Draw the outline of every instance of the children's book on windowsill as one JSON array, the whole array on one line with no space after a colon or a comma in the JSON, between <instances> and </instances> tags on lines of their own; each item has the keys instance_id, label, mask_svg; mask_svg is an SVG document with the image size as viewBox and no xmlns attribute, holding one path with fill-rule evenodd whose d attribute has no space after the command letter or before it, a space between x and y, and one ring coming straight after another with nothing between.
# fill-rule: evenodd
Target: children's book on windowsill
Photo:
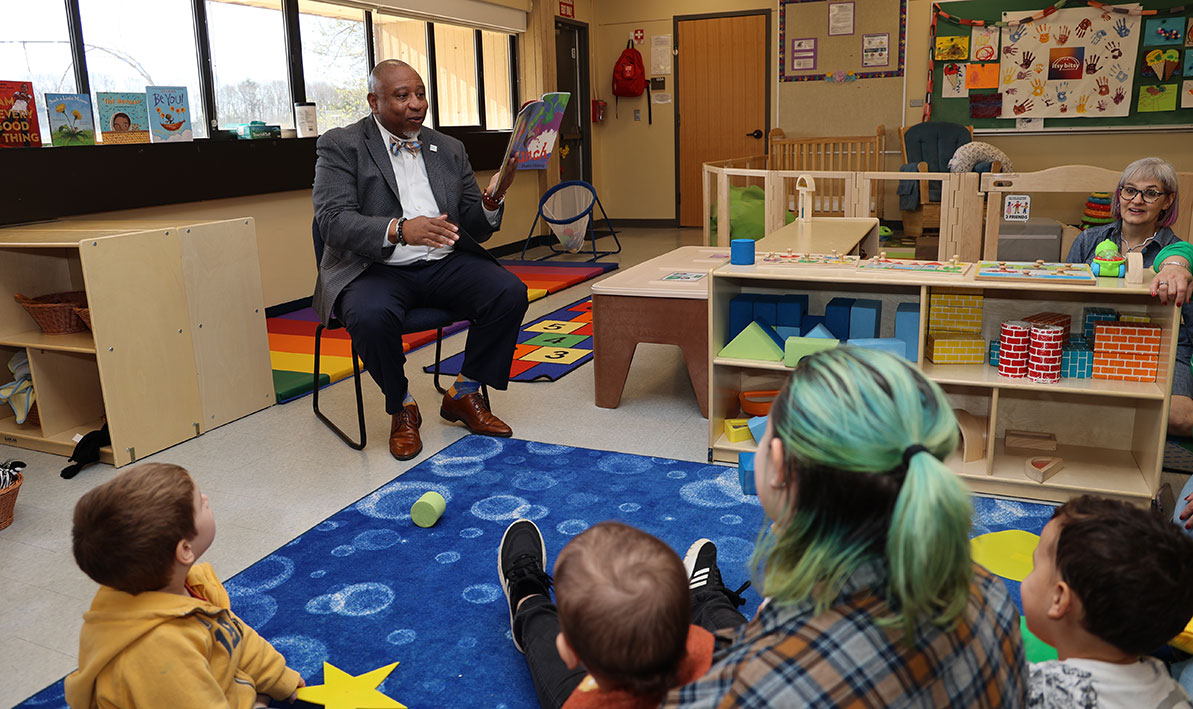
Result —
<instances>
[{"instance_id":1,"label":"children's book on windowsill","mask_svg":"<svg viewBox=\"0 0 1193 709\"><path fill-rule=\"evenodd\" d=\"M91 103L89 95L84 93L45 93L46 110L52 146L95 145L95 130Z\"/></svg>"},{"instance_id":2,"label":"children's book on windowsill","mask_svg":"<svg viewBox=\"0 0 1193 709\"><path fill-rule=\"evenodd\" d=\"M96 102L99 119L99 129L102 141L105 145L146 143L150 142L148 118L146 108L146 95L142 93L120 92L96 92Z\"/></svg>"},{"instance_id":3,"label":"children's book on windowsill","mask_svg":"<svg viewBox=\"0 0 1193 709\"><path fill-rule=\"evenodd\" d=\"M193 140L193 136L187 90L186 86L146 86L146 104L148 108L151 143L173 142L188 142Z\"/></svg>"},{"instance_id":4,"label":"children's book on windowsill","mask_svg":"<svg viewBox=\"0 0 1193 709\"><path fill-rule=\"evenodd\" d=\"M0 80L0 148L23 147L41 147L41 138L37 120L37 113L32 83L27 81L10 81Z\"/></svg>"}]
</instances>

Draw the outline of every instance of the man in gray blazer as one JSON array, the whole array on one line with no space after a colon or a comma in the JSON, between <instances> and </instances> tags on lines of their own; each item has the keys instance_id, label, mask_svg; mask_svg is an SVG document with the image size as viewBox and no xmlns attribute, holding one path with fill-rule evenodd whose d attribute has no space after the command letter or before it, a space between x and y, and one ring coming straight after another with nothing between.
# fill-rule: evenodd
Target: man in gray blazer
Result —
<instances>
[{"instance_id":1,"label":"man in gray blazer","mask_svg":"<svg viewBox=\"0 0 1193 709\"><path fill-rule=\"evenodd\" d=\"M506 390L518 332L527 307L527 287L480 246L501 224L503 198L516 172L510 168L499 186L496 174L482 195L462 142L423 126L428 107L423 80L407 63L387 59L370 73L368 100L372 114L351 126L331 130L319 137L313 196L316 222L325 245L313 300L315 309L326 324L333 311L345 325L366 367L385 395L387 412L392 415L390 451L399 460L411 459L421 453L421 416L405 378L401 331L406 311L415 307L435 305L471 320L460 377L442 400L440 414L445 420L462 422L473 434L511 436L512 429L490 412L479 384Z\"/></svg>"}]
</instances>

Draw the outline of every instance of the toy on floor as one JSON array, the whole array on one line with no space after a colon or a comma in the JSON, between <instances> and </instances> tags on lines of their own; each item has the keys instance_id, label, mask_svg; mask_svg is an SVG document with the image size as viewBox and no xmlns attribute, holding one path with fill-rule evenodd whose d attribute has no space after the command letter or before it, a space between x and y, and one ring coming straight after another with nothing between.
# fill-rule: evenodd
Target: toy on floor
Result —
<instances>
[{"instance_id":1,"label":"toy on floor","mask_svg":"<svg viewBox=\"0 0 1193 709\"><path fill-rule=\"evenodd\" d=\"M69 465L62 470L60 474L63 479L72 479L85 467L99 461L101 447L112 444L107 422L100 429L89 432L80 438L69 459L73 464Z\"/></svg>"},{"instance_id":2,"label":"toy on floor","mask_svg":"<svg viewBox=\"0 0 1193 709\"><path fill-rule=\"evenodd\" d=\"M435 491L427 491L411 506L411 518L417 526L425 528L433 526L441 517L445 510L446 500L441 494Z\"/></svg>"},{"instance_id":3,"label":"toy on floor","mask_svg":"<svg viewBox=\"0 0 1193 709\"><path fill-rule=\"evenodd\" d=\"M1023 281L1051 281L1073 283L1083 285L1096 285L1096 276L1088 264L1049 263L1039 260L1035 262L1018 262L1002 261L996 262L984 261L980 263L976 277L979 280Z\"/></svg>"},{"instance_id":4,"label":"toy on floor","mask_svg":"<svg viewBox=\"0 0 1193 709\"><path fill-rule=\"evenodd\" d=\"M1092 269L1095 275L1105 277L1124 277L1127 271L1126 266L1126 260L1121 254L1117 245L1114 241L1108 239L1099 243L1095 248L1095 254L1091 262Z\"/></svg>"},{"instance_id":5,"label":"toy on floor","mask_svg":"<svg viewBox=\"0 0 1193 709\"><path fill-rule=\"evenodd\" d=\"M297 690L297 699L307 702L322 705L329 709L406 709L405 705L394 700L376 689L399 663L395 662L358 676L352 676L327 662L323 662L324 684L302 687Z\"/></svg>"}]
</instances>

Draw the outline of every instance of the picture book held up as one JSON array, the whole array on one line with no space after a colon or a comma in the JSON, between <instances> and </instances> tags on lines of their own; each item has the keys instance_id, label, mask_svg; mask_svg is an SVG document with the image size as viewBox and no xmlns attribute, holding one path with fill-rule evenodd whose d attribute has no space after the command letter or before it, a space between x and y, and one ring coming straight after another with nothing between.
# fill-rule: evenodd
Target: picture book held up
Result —
<instances>
[{"instance_id":1,"label":"picture book held up","mask_svg":"<svg viewBox=\"0 0 1193 709\"><path fill-rule=\"evenodd\" d=\"M527 102L519 111L514 121L513 130L503 158L498 183L503 179L512 157L517 157L516 167L520 170L545 169L556 142L561 122L571 94L564 92L545 93L539 100Z\"/></svg>"},{"instance_id":2,"label":"picture book held up","mask_svg":"<svg viewBox=\"0 0 1193 709\"><path fill-rule=\"evenodd\" d=\"M98 129L103 143L107 145L145 143L150 142L148 118L145 103L145 93L111 92L96 92L96 99L99 122Z\"/></svg>"},{"instance_id":3,"label":"picture book held up","mask_svg":"<svg viewBox=\"0 0 1193 709\"><path fill-rule=\"evenodd\" d=\"M41 147L41 138L37 120L37 113L32 83L27 81L0 81L0 148L23 147Z\"/></svg>"}]
</instances>

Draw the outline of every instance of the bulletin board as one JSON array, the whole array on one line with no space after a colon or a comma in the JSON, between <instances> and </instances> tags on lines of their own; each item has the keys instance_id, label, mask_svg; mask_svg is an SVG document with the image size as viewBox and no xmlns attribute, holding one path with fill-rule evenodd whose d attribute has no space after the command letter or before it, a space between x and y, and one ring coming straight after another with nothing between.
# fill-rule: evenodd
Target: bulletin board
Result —
<instances>
[{"instance_id":1,"label":"bulletin board","mask_svg":"<svg viewBox=\"0 0 1193 709\"><path fill-rule=\"evenodd\" d=\"M905 56L907 0L877 3L865 0L846 2L835 0L779 0L779 79L784 82L807 81L823 81L848 82L860 79L895 77L903 77Z\"/></svg>"},{"instance_id":2,"label":"bulletin board","mask_svg":"<svg viewBox=\"0 0 1193 709\"><path fill-rule=\"evenodd\" d=\"M1035 111L1024 111L1025 118L1038 113L1045 100L1055 109L1055 82L1045 81L1053 68L1046 62L1039 80L1006 80L1005 72L1015 58L1004 55L1010 37L1019 36L1017 44L1040 53L1039 26L1046 25L1049 47L1057 47L1057 31L1064 27L1072 34L1067 47L1076 45L1076 28L1055 20L1057 13L1024 22L1017 27L988 28L1001 36L996 58L989 61L1000 68L997 88L968 88L966 96L958 97L956 64L974 64L969 58L953 61L935 59L936 41L930 51L932 83L928 104L931 108L931 120L971 125L976 129L1035 132L1102 131L1128 130L1146 126L1163 126L1169 129L1193 129L1193 42L1187 35L1193 16L1193 6L1186 0L1138 0L1134 3L1100 3L1077 1L1062 4L1058 9L1079 8L1095 13L1093 25L1086 29L1085 41L1095 39L1099 31L1106 32L1095 47L1086 47L1084 79L1088 83L1091 57L1097 72L1092 78L1101 84L1103 75L1109 76L1109 86L1073 92L1069 99L1075 104L1088 95L1089 99L1080 114L1074 110L1066 116L1035 118L1032 125L1018 126L1012 107L1030 100ZM1028 18L1054 5L1047 0L965 0L941 6L947 16L991 23L1014 17ZM946 41L971 42L980 30L938 14L935 36ZM970 96L989 95L996 117L972 117ZM1157 50L1176 58L1176 70L1160 68L1167 78L1157 75L1147 59ZM1145 108L1166 107L1155 99L1176 91L1174 110L1140 111L1142 100ZM1127 17L1111 9L1115 6L1141 5L1146 14ZM1114 29L1124 18L1137 28L1124 39ZM1164 28L1177 31L1179 38L1172 41L1158 31ZM1097 115L1099 101L1108 114L1118 107L1123 115ZM1125 88L1121 104L1113 103L1120 86ZM1003 93L1009 86L1014 90L1010 96ZM1111 50L1121 58L1111 60ZM1049 86L1033 89L1037 82ZM1070 81L1070 89L1080 85Z\"/></svg>"}]
</instances>

